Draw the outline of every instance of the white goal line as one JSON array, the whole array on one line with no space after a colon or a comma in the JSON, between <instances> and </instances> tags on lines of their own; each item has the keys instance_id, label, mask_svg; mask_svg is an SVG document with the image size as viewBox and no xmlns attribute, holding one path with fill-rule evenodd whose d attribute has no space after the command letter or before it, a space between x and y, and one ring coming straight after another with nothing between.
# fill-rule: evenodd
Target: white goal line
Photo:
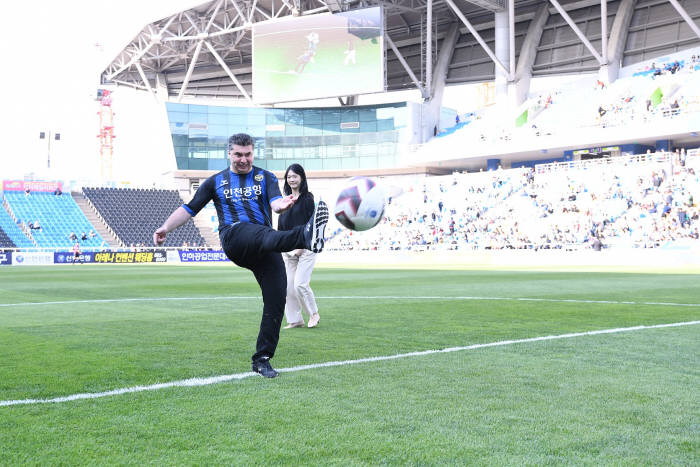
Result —
<instances>
[{"instance_id":1,"label":"white goal line","mask_svg":"<svg viewBox=\"0 0 700 467\"><path fill-rule=\"evenodd\" d=\"M641 325L632 327L607 329L530 338L509 340L432 350L419 351L386 356L370 357L352 360L332 361L277 369L281 373L294 372L320 368L351 365L443 353L454 352L525 343L607 334L611 334L651 329L688 326L700 324L700 320L693 321L651 325ZM28 405L67 402L85 399L94 399L131 393L159 390L174 387L188 387L203 386L236 380L241 380L258 374L253 372L246 372L237 374L181 380L144 386L136 386L95 393L82 393L48 399L29 399L0 401L0 406Z\"/></svg>"}]
</instances>

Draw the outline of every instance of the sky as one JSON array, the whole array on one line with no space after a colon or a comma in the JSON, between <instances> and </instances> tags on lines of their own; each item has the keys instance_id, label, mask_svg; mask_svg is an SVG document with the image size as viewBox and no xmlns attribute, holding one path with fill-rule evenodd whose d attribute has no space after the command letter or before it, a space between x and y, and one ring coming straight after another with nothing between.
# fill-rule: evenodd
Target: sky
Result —
<instances>
[{"instance_id":1,"label":"sky","mask_svg":"<svg viewBox=\"0 0 700 467\"><path fill-rule=\"evenodd\" d=\"M145 25L179 11L203 3L203 0L74 0L60 1L41 0L31 3L9 2L3 6L3 25L0 34L0 53L3 63L0 79L0 99L2 103L0 135L4 144L0 156L0 179L20 179L29 176L39 179L89 178L100 173L98 135L99 123L97 112L99 107L94 98L101 72ZM129 127L138 127L137 122L126 122L117 114L115 118L115 132L119 138L120 122L124 132L122 140L115 139L115 152L120 172L116 176L128 176L129 159L139 157L127 148L139 139L129 134ZM146 98L151 106L154 100L149 94L118 89L123 105L132 100L137 103ZM50 150L46 140L38 139L41 131L61 134L61 141L52 140ZM50 158L52 170L46 169Z\"/></svg>"}]
</instances>

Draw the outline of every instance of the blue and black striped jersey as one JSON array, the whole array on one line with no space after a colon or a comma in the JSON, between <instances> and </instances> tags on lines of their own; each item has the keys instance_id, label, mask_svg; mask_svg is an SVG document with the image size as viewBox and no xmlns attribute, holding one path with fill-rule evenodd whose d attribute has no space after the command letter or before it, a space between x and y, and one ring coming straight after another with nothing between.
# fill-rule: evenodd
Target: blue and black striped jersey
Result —
<instances>
[{"instance_id":1,"label":"blue and black striped jersey","mask_svg":"<svg viewBox=\"0 0 700 467\"><path fill-rule=\"evenodd\" d=\"M219 231L237 222L244 222L263 225L272 227L270 202L282 197L281 196L277 177L269 171L253 166L251 172L241 175L234 173L228 168L208 178L202 183L191 201L183 205L184 209L194 217L210 201L214 202L219 221Z\"/></svg>"}]
</instances>

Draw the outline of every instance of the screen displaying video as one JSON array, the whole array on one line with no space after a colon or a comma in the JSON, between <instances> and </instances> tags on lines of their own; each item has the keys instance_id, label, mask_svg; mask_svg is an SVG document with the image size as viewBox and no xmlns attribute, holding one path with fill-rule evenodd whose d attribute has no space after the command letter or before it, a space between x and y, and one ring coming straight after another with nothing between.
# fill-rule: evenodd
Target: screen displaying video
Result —
<instances>
[{"instance_id":1,"label":"screen displaying video","mask_svg":"<svg viewBox=\"0 0 700 467\"><path fill-rule=\"evenodd\" d=\"M328 13L254 23L253 30L253 100L259 104L266 104L380 92L384 91L384 61L383 12L381 6L333 14Z\"/></svg>"}]
</instances>

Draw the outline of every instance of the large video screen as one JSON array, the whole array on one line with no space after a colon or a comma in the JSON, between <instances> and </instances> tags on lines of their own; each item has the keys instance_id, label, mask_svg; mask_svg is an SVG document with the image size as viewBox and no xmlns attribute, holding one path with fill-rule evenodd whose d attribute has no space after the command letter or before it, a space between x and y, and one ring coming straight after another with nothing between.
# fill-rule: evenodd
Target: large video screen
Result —
<instances>
[{"instance_id":1,"label":"large video screen","mask_svg":"<svg viewBox=\"0 0 700 467\"><path fill-rule=\"evenodd\" d=\"M267 104L330 97L380 92L384 91L384 60L383 15L381 6L333 14L328 13L254 23L253 29L253 100L260 104Z\"/></svg>"}]
</instances>

